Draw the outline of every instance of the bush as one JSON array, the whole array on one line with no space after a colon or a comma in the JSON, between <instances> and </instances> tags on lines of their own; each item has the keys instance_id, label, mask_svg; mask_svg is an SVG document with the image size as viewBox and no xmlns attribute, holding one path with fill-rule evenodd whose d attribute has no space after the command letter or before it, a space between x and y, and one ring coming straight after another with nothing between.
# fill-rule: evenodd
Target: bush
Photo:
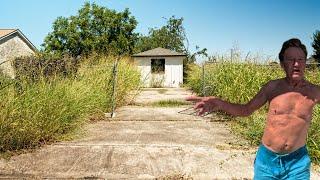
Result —
<instances>
[{"instance_id":1,"label":"bush","mask_svg":"<svg viewBox=\"0 0 320 180\"><path fill-rule=\"evenodd\" d=\"M21 80L27 80L33 82L40 80L40 78L49 78L53 76L57 76L69 77L75 74L79 67L79 60L68 56L61 57L57 57L39 54L35 56L30 56L20 57L16 58L13 62L13 66L15 70L16 79Z\"/></svg>"},{"instance_id":2,"label":"bush","mask_svg":"<svg viewBox=\"0 0 320 180\"><path fill-rule=\"evenodd\" d=\"M45 143L48 143L63 139L67 137L78 129L83 124L88 120L88 117L94 114L103 114L103 112L110 111L112 106L111 101L112 87L112 58L100 58L94 66L86 61L80 65L75 77L69 78L58 76L45 77L40 73L35 70L37 81L32 83L27 80L19 80L19 84L23 87L23 91L17 93L15 86L10 86L0 91L0 152L10 151L28 148L33 148ZM118 74L116 103L119 107L126 102L128 93L140 85L140 76L137 70L124 59L119 62Z\"/></svg>"}]
</instances>

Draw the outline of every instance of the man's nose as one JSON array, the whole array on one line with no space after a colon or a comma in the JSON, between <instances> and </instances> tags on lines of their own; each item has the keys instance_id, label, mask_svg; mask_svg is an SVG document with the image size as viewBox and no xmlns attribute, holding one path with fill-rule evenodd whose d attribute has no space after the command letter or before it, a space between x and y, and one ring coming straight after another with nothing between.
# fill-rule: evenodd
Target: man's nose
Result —
<instances>
[{"instance_id":1,"label":"man's nose","mask_svg":"<svg viewBox=\"0 0 320 180\"><path fill-rule=\"evenodd\" d=\"M294 66L299 66L300 63L296 60L294 62Z\"/></svg>"}]
</instances>

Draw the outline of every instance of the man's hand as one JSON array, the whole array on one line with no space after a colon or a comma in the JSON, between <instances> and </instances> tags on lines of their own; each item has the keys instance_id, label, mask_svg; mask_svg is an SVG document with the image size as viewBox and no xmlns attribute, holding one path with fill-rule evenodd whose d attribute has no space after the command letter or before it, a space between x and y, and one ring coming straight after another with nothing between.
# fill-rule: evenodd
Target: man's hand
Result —
<instances>
[{"instance_id":1,"label":"man's hand","mask_svg":"<svg viewBox=\"0 0 320 180\"><path fill-rule=\"evenodd\" d=\"M218 110L218 98L212 96L208 97L191 96L186 98L187 101L195 102L194 109L198 111L197 114L201 116L202 115L206 113L209 113L213 111Z\"/></svg>"}]
</instances>

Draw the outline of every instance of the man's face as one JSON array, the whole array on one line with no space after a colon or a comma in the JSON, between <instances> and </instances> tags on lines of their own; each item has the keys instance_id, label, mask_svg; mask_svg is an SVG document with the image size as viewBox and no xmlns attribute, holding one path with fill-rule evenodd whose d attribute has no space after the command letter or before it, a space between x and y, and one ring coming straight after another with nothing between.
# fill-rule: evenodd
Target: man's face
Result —
<instances>
[{"instance_id":1,"label":"man's face","mask_svg":"<svg viewBox=\"0 0 320 180\"><path fill-rule=\"evenodd\" d=\"M304 53L302 49L297 47L291 47L287 49L286 49L284 53L284 59L282 63L281 61L281 65L284 70L286 73L287 78L289 78L289 80L298 81L303 79L304 77L304 72L306 64L306 58Z\"/></svg>"}]
</instances>

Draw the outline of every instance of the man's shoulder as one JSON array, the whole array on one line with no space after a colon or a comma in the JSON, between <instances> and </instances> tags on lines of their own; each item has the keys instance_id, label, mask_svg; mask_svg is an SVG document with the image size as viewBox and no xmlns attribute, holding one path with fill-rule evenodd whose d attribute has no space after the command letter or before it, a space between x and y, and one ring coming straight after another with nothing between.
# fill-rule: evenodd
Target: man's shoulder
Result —
<instances>
[{"instance_id":1,"label":"man's shoulder","mask_svg":"<svg viewBox=\"0 0 320 180\"><path fill-rule=\"evenodd\" d=\"M276 79L268 81L268 82L264 85L269 88L273 88L279 85L284 82L284 79L282 78L280 79Z\"/></svg>"},{"instance_id":2,"label":"man's shoulder","mask_svg":"<svg viewBox=\"0 0 320 180\"><path fill-rule=\"evenodd\" d=\"M273 94L278 92L282 90L283 88L284 90L284 84L285 82L284 78L280 78L282 79L276 79L268 81L263 87L262 89L266 94L269 98L269 96L273 96Z\"/></svg>"},{"instance_id":3,"label":"man's shoulder","mask_svg":"<svg viewBox=\"0 0 320 180\"><path fill-rule=\"evenodd\" d=\"M315 99L315 100L318 104L320 101L320 86L312 83L308 81L306 81L307 83L307 88L305 89L307 94Z\"/></svg>"},{"instance_id":4,"label":"man's shoulder","mask_svg":"<svg viewBox=\"0 0 320 180\"><path fill-rule=\"evenodd\" d=\"M320 92L320 86L311 82L307 81L308 87L316 91Z\"/></svg>"}]
</instances>

